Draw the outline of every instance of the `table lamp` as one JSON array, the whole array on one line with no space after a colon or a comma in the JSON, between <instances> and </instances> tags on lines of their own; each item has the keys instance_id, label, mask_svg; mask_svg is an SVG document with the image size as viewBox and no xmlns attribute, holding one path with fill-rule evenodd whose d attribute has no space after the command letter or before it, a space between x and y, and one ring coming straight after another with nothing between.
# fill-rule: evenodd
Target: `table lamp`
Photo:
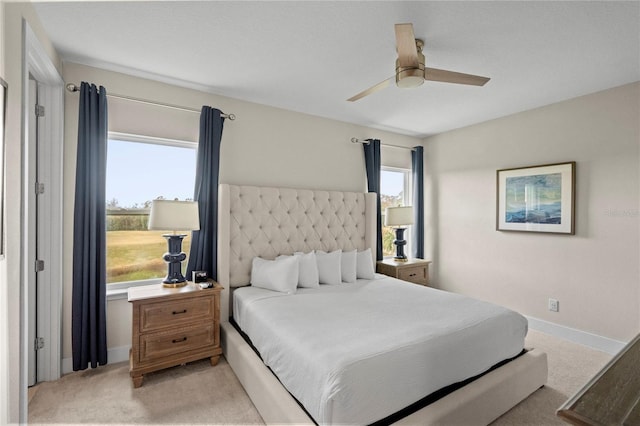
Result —
<instances>
[{"instance_id":1,"label":"table lamp","mask_svg":"<svg viewBox=\"0 0 640 426\"><path fill-rule=\"evenodd\" d=\"M406 255L404 253L404 246L408 243L404 239L404 231L406 230L406 226L414 223L414 219L413 208L410 206L403 207L397 206L399 207L389 207L385 209L384 222L385 226L395 227L396 234L396 238L393 242L396 246L396 256L394 257L394 261L399 262L405 262L408 260Z\"/></svg>"},{"instance_id":2,"label":"table lamp","mask_svg":"<svg viewBox=\"0 0 640 426\"><path fill-rule=\"evenodd\" d=\"M148 226L148 230L172 230L173 234L163 234L168 243L168 252L163 255L163 258L168 265L168 273L163 282L164 287L180 287L186 285L186 280L181 271L181 263L186 259L186 255L182 250L182 241L188 234L177 234L176 231L186 231L199 230L199 217L198 202L171 200L153 200L152 202Z\"/></svg>"}]
</instances>

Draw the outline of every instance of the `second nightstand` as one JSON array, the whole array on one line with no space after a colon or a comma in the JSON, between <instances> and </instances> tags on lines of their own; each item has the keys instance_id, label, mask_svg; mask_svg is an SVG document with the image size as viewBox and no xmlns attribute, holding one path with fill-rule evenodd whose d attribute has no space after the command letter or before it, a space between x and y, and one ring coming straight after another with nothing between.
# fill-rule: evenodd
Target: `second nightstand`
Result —
<instances>
[{"instance_id":1,"label":"second nightstand","mask_svg":"<svg viewBox=\"0 0 640 426\"><path fill-rule=\"evenodd\" d=\"M420 259L410 259L406 262L397 262L392 259L387 259L377 262L377 272L386 275L417 284L428 286L428 268L431 261Z\"/></svg>"}]
</instances>

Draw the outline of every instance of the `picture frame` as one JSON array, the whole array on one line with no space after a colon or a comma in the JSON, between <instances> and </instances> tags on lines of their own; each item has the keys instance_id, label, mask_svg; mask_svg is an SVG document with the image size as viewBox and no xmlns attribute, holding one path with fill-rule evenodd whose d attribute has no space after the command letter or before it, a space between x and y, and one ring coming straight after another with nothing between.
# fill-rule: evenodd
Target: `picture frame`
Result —
<instances>
[{"instance_id":1,"label":"picture frame","mask_svg":"<svg viewBox=\"0 0 640 426\"><path fill-rule=\"evenodd\" d=\"M497 170L497 185L496 231L506 231L549 233L575 235L575 178L576 162L559 163Z\"/></svg>"},{"instance_id":2,"label":"picture frame","mask_svg":"<svg viewBox=\"0 0 640 426\"><path fill-rule=\"evenodd\" d=\"M6 117L8 84L0 77L0 258L4 258L5 254L5 196L5 149Z\"/></svg>"}]
</instances>

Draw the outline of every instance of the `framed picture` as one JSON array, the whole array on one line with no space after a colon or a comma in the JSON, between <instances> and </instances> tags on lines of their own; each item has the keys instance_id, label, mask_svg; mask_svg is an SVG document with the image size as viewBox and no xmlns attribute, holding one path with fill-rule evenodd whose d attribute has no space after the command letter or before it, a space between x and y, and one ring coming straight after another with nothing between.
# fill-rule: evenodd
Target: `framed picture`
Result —
<instances>
[{"instance_id":1,"label":"framed picture","mask_svg":"<svg viewBox=\"0 0 640 426\"><path fill-rule=\"evenodd\" d=\"M517 231L547 233L575 234L575 162L562 163L500 170L497 171L497 208L496 229L500 231Z\"/></svg>"},{"instance_id":2,"label":"framed picture","mask_svg":"<svg viewBox=\"0 0 640 426\"><path fill-rule=\"evenodd\" d=\"M5 195L4 191L5 173L5 131L6 117L7 95L7 84L4 80L0 78L0 258L3 258L5 254Z\"/></svg>"}]
</instances>

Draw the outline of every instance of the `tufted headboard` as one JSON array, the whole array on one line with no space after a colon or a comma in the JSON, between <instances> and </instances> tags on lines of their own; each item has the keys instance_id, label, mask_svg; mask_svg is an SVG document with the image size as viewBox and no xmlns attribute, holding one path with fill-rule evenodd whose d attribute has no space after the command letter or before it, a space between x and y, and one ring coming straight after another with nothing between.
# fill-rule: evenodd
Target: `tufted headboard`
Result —
<instances>
[{"instance_id":1,"label":"tufted headboard","mask_svg":"<svg viewBox=\"0 0 640 426\"><path fill-rule=\"evenodd\" d=\"M221 184L219 188L218 243L218 280L225 288L222 295L221 318L225 321L229 316L229 288L249 285L252 261L255 256L270 259L282 254L289 255L297 251L308 252L312 250L332 251L337 249L350 250L365 250L369 247L375 257L376 231L376 194L364 193L232 185Z\"/></svg>"}]
</instances>

